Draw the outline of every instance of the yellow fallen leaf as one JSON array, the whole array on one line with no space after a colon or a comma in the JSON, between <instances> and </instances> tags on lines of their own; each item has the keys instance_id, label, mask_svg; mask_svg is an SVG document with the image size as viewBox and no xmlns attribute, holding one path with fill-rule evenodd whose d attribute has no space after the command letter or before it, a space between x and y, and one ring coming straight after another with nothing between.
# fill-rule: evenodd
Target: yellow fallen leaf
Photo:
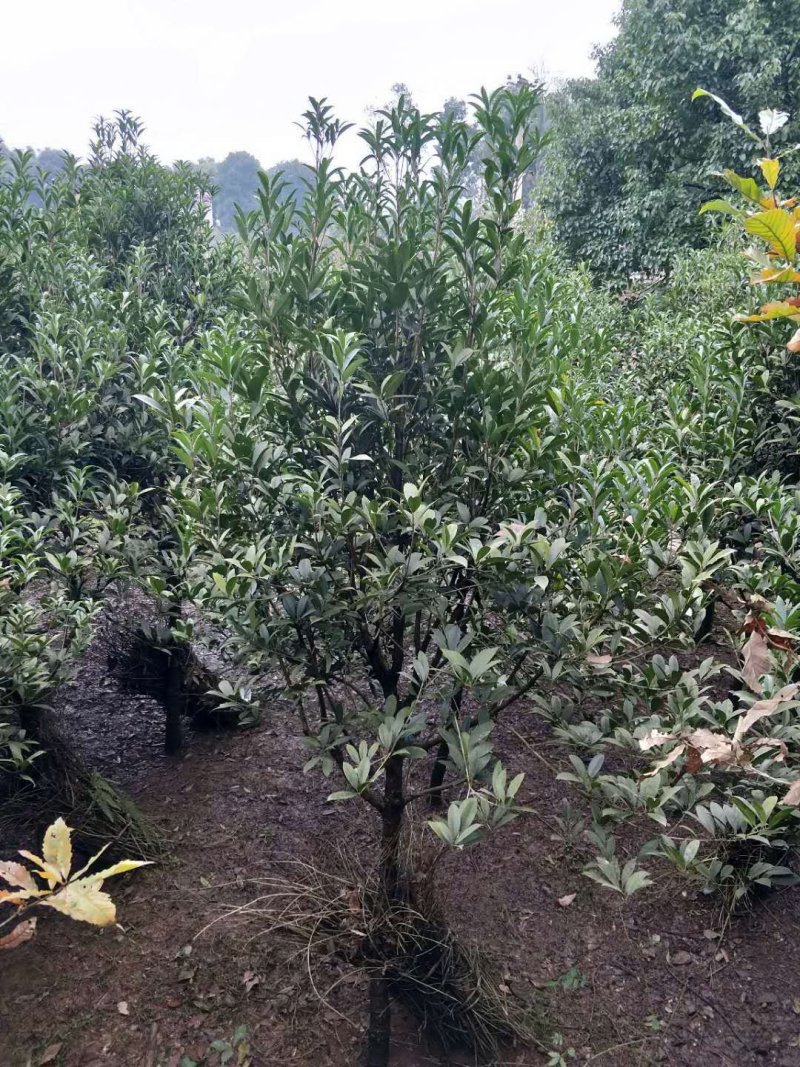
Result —
<instances>
[{"instance_id":1,"label":"yellow fallen leaf","mask_svg":"<svg viewBox=\"0 0 800 1067\"><path fill-rule=\"evenodd\" d=\"M37 890L35 891L24 889L15 889L10 891L0 890L0 903L18 904L33 897L42 895L42 891Z\"/></svg>"}]
</instances>

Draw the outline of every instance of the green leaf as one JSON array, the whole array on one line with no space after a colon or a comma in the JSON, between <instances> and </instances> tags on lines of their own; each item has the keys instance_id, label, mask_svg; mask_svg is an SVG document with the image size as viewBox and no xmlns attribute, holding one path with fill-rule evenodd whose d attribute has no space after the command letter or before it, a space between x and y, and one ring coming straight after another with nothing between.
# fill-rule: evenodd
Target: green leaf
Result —
<instances>
[{"instance_id":1,"label":"green leaf","mask_svg":"<svg viewBox=\"0 0 800 1067\"><path fill-rule=\"evenodd\" d=\"M750 216L745 220L744 227L748 233L766 240L776 252L789 261L793 261L795 256L795 233L793 219L787 210L776 208Z\"/></svg>"},{"instance_id":2,"label":"green leaf","mask_svg":"<svg viewBox=\"0 0 800 1067\"><path fill-rule=\"evenodd\" d=\"M497 651L496 647L481 649L472 659L469 665L469 670L473 680L477 680L491 668L495 662Z\"/></svg>"},{"instance_id":3,"label":"green leaf","mask_svg":"<svg viewBox=\"0 0 800 1067\"><path fill-rule=\"evenodd\" d=\"M724 99L717 95L707 90L700 88L696 88L692 95L691 100L694 101L702 97L708 97L718 104L723 113L736 125L744 131L749 136L756 141L760 143L760 138L745 123L741 115L734 111Z\"/></svg>"},{"instance_id":4,"label":"green leaf","mask_svg":"<svg viewBox=\"0 0 800 1067\"><path fill-rule=\"evenodd\" d=\"M720 198L706 202L700 207L699 212L700 215L710 212L714 212L728 215L741 217L743 214L742 210L737 208L728 201Z\"/></svg>"},{"instance_id":5,"label":"green leaf","mask_svg":"<svg viewBox=\"0 0 800 1067\"><path fill-rule=\"evenodd\" d=\"M763 198L761 190L755 180L751 177L743 177L729 169L723 171L723 178L736 190L747 199L760 206Z\"/></svg>"}]
</instances>

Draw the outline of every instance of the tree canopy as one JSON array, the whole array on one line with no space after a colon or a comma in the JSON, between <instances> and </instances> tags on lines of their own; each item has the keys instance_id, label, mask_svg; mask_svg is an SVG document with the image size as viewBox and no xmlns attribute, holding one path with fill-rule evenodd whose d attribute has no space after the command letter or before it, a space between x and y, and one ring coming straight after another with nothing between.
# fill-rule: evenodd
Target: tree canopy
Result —
<instances>
[{"instance_id":1,"label":"tree canopy","mask_svg":"<svg viewBox=\"0 0 800 1067\"><path fill-rule=\"evenodd\" d=\"M800 90L800 4L787 0L623 0L618 37L597 52L597 77L569 82L548 101L554 129L542 198L555 223L557 235L569 253L606 275L625 276L634 271L658 271L667 267L679 249L703 245L710 228L697 218L697 209L719 186L712 172L728 167L745 171L751 164L747 142L707 100L692 104L691 93L700 84L726 99L736 111L752 118L763 107L796 113ZM790 145L798 136L797 115L781 133L781 143ZM787 165L790 175L796 172L797 162Z\"/></svg>"}]
</instances>

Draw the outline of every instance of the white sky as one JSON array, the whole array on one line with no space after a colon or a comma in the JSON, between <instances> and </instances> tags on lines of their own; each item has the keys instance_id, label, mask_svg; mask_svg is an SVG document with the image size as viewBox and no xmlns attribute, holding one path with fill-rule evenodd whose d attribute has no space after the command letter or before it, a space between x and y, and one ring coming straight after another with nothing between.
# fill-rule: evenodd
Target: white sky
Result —
<instances>
[{"instance_id":1,"label":"white sky","mask_svg":"<svg viewBox=\"0 0 800 1067\"><path fill-rule=\"evenodd\" d=\"M449 96L465 97L482 86L493 87L509 75L543 69L552 78L592 74L591 47L610 40L619 0L289 0L27 0L0 0L3 92L0 101L0 135L9 146L57 147L83 154L88 142L93 117L125 106L144 118L147 142L163 160L223 157L231 150L248 149L266 165L305 154L299 132L293 125L311 95L328 97L341 117L363 123L367 106L384 104L395 81L408 83L420 107L435 109Z\"/></svg>"}]
</instances>

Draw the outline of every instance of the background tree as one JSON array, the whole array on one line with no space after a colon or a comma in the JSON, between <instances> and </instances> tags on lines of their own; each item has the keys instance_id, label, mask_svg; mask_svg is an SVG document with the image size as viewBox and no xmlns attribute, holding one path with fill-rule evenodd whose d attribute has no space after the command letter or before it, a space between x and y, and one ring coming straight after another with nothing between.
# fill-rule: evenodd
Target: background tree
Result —
<instances>
[{"instance_id":1,"label":"background tree","mask_svg":"<svg viewBox=\"0 0 800 1067\"><path fill-rule=\"evenodd\" d=\"M597 78L570 81L548 101L554 128L542 196L565 248L575 259L584 259L597 271L622 278L634 271L658 271L668 267L678 250L705 244L711 231L697 219L697 210L717 186L711 172L727 167L746 172L751 163L748 147L716 108L692 106L690 96L698 83L721 95L747 117L766 107L795 112L800 90L800 5L790 0L624 0L616 39L597 52ZM798 139L795 115L792 124L780 133L784 145ZM797 173L796 158L786 168Z\"/></svg>"}]
</instances>

